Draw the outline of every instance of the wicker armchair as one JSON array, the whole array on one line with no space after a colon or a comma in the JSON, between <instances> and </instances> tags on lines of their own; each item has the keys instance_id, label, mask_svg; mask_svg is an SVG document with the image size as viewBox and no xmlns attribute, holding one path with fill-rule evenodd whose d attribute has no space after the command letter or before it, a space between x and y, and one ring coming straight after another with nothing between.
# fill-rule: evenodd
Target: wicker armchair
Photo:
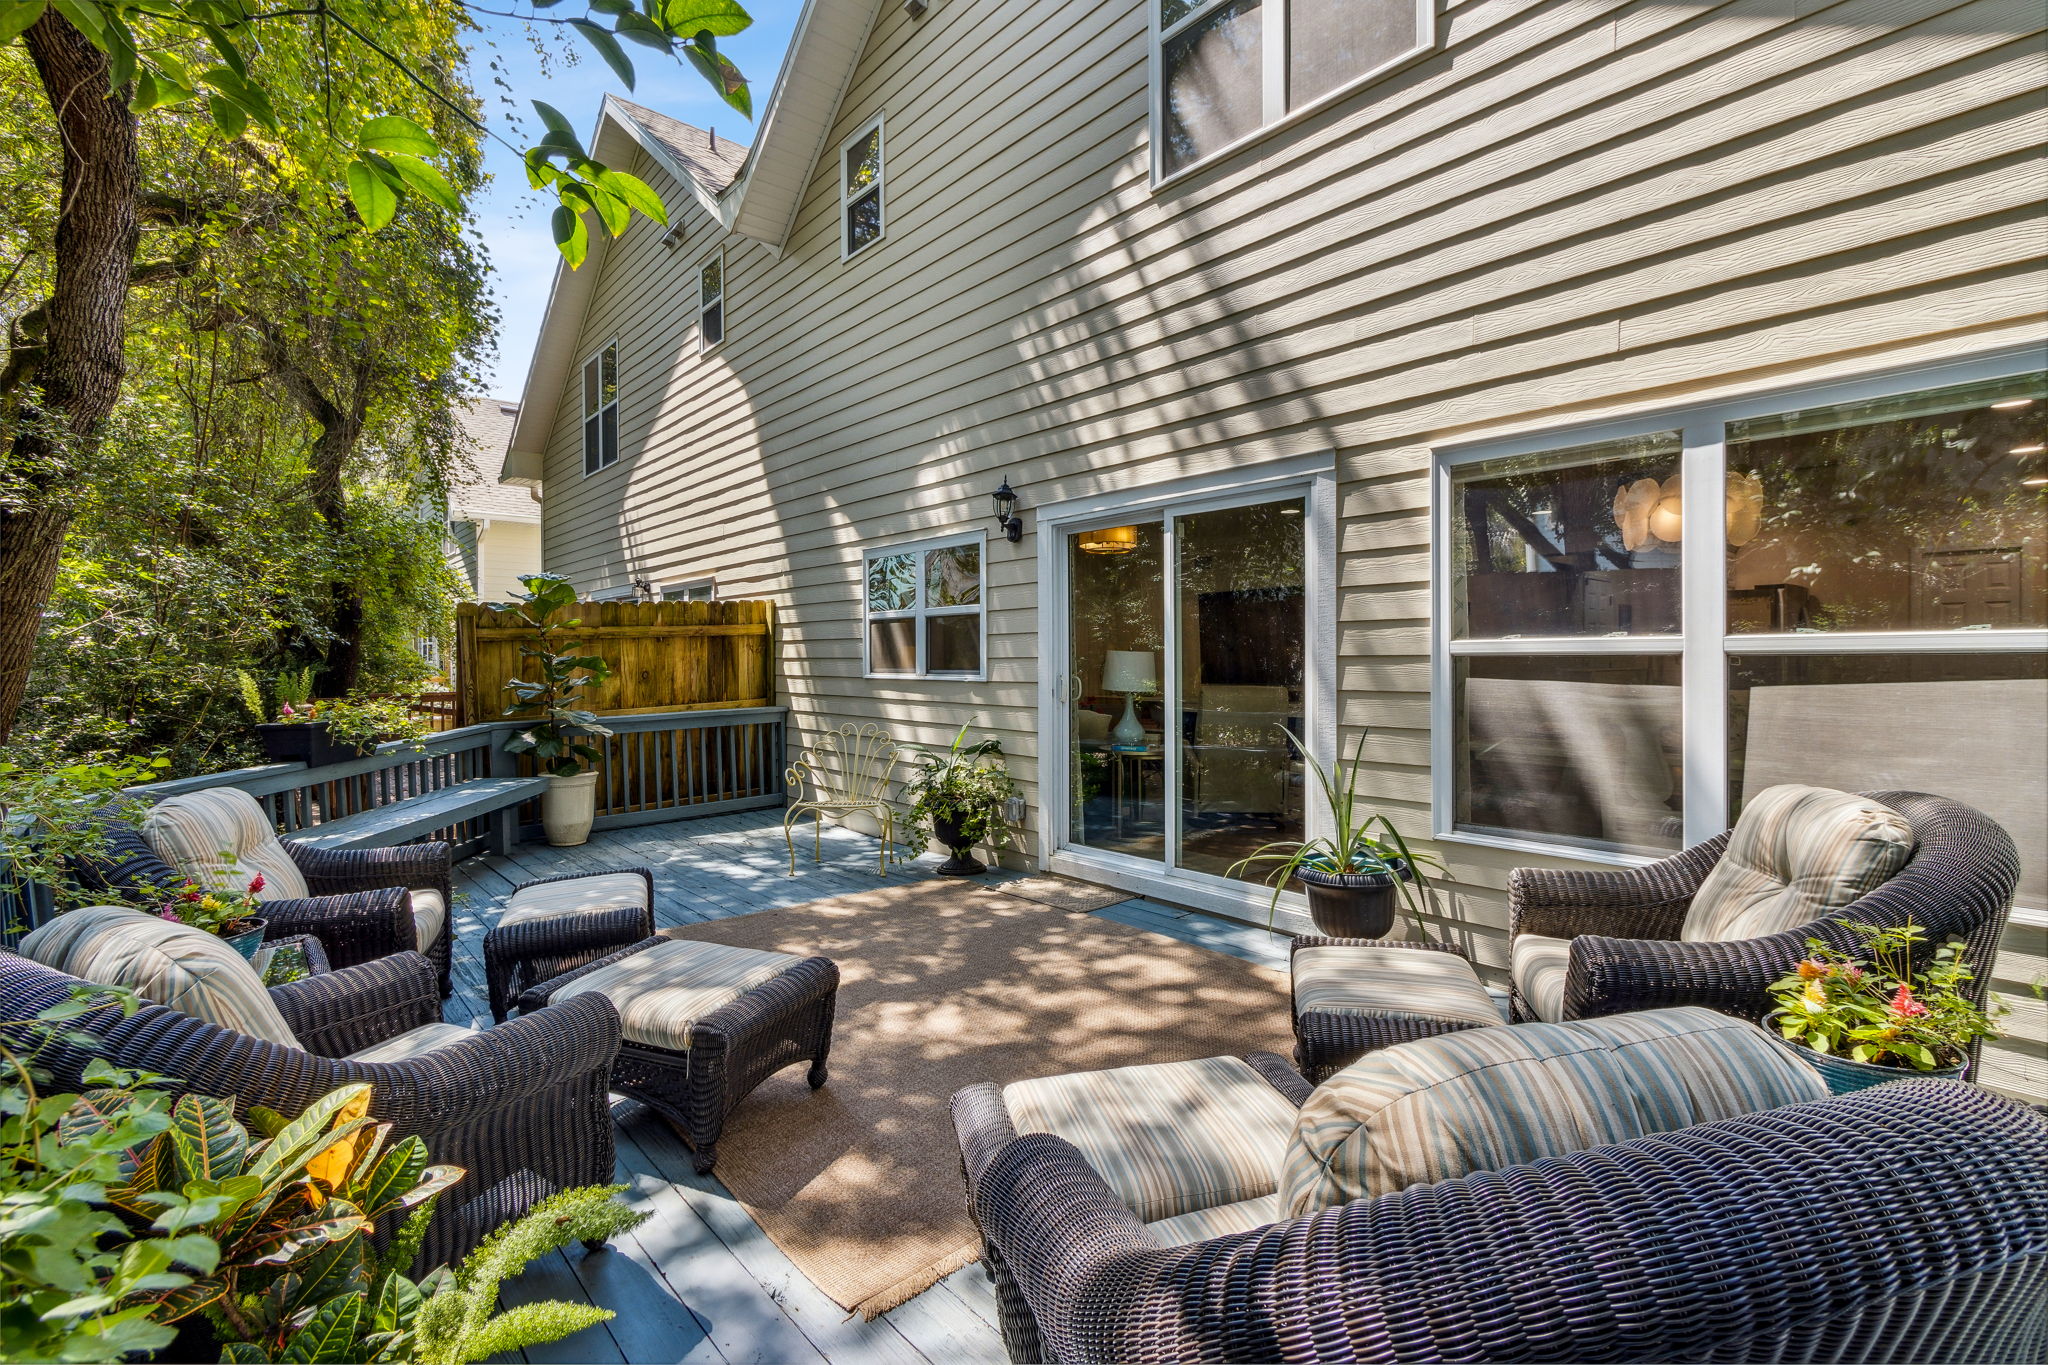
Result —
<instances>
[{"instance_id":1,"label":"wicker armchair","mask_svg":"<svg viewBox=\"0 0 2048 1365\"><path fill-rule=\"evenodd\" d=\"M1951 937L1962 939L1975 974L1974 995L1982 1003L2019 874L2018 853L2009 834L1985 815L1953 800L1913 791L1863 793L1903 814L1917 841L1913 855L1899 872L1877 889L1824 919L1767 937L1727 942L1680 942L1679 935L1689 904L1729 841L1727 833L1644 868L1612 872L1573 872L1520 868L1509 879L1510 937L1528 934L1571 940L1562 1017L1572 1019L1679 1005L1698 1005L1757 1020L1773 1007L1765 989L1806 953L1806 939L1819 938L1847 951L1857 944L1843 920L1892 927L1911 921L1927 932L1926 952ZM1520 990L1516 990L1517 1018L1534 1017Z\"/></svg>"},{"instance_id":2,"label":"wicker armchair","mask_svg":"<svg viewBox=\"0 0 2048 1365\"><path fill-rule=\"evenodd\" d=\"M286 842L284 846L315 894L305 899L271 899L262 906L272 937L302 934L318 937L335 967L358 965L417 948L407 891L415 886L437 890L448 909L443 931L423 953L435 967L440 997L450 995L451 946L454 932L451 846L441 841L367 850L327 850ZM100 854L68 859L73 881L87 892L143 907L155 905L163 888L183 885L187 878L160 857L132 826L110 821L102 824Z\"/></svg>"},{"instance_id":3,"label":"wicker armchair","mask_svg":"<svg viewBox=\"0 0 2048 1365\"><path fill-rule=\"evenodd\" d=\"M352 1061L346 1055L439 1020L441 1007L432 966L410 950L358 966L311 976L269 992L303 1049L245 1036L153 1004L124 1019L116 1008L88 1014L67 1027L99 1040L91 1047L64 1040L42 1054L59 1087L76 1088L92 1058L175 1078L176 1088L294 1114L342 1084L363 1081L373 1084L372 1114L394 1126L395 1136L420 1135L435 1162L462 1166L466 1177L442 1197L418 1264L429 1267L461 1258L497 1225L557 1190L611 1180L615 1151L607 1091L619 1040L618 1016L606 1000L589 996L396 1062ZM0 949L0 1019L23 1020L66 998L78 979Z\"/></svg>"},{"instance_id":4,"label":"wicker armchair","mask_svg":"<svg viewBox=\"0 0 2048 1365\"><path fill-rule=\"evenodd\" d=\"M1920 1080L1777 1109L1393 1193L1190 1245L1162 1246L1070 1143L1045 1132L1016 1137L995 1086L963 1091L953 1105L969 1191L1012 1360L1056 1362L1305 1361L2039 1361L2048 1346L2048 1119L1963 1082ZM1298 1106L1308 1092L1275 1083Z\"/></svg>"}]
</instances>

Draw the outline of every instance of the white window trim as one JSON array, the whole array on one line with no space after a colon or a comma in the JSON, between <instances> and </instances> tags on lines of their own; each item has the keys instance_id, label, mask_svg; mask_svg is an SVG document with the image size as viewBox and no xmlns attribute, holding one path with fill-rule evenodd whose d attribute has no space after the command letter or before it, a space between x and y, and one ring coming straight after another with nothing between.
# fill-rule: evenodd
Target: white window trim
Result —
<instances>
[{"instance_id":1,"label":"white window trim","mask_svg":"<svg viewBox=\"0 0 2048 1365\"><path fill-rule=\"evenodd\" d=\"M728 292L723 246L716 248L697 264L699 286L697 312L699 354L705 354L722 346L729 331L729 310L724 308ZM714 262L718 265L720 285L717 296L708 304L702 299L703 271ZM720 310L720 334L717 341L707 343L704 323L706 315L715 304Z\"/></svg>"},{"instance_id":2,"label":"white window trim","mask_svg":"<svg viewBox=\"0 0 2048 1365\"><path fill-rule=\"evenodd\" d=\"M583 600L594 602L631 602L639 600L638 589L633 583L629 583L590 591Z\"/></svg>"},{"instance_id":3,"label":"white window trim","mask_svg":"<svg viewBox=\"0 0 2048 1365\"><path fill-rule=\"evenodd\" d=\"M707 590L710 596L702 600L717 601L717 585L715 577L702 577L701 578L674 580L665 582L659 585L656 591L657 600L671 601L676 600L689 600L682 598L671 598L667 595L672 592L692 592L700 589Z\"/></svg>"},{"instance_id":4,"label":"white window trim","mask_svg":"<svg viewBox=\"0 0 2048 1365\"><path fill-rule=\"evenodd\" d=\"M975 532L881 545L864 550L859 582L863 677L875 679L927 679L951 681L984 681L987 676L989 569L985 532ZM925 607L923 598L927 588L923 555L934 550L971 545L977 548L980 579L980 602L959 607ZM978 669L971 671L933 671L925 667L925 633L923 622L928 617L954 617L976 615L979 624ZM911 610L874 613L869 610L867 584L869 566L875 559L915 553L919 556L916 604ZM915 620L914 647L919 668L912 672L876 671L872 663L869 624L875 620Z\"/></svg>"},{"instance_id":5,"label":"white window trim","mask_svg":"<svg viewBox=\"0 0 2048 1365\"><path fill-rule=\"evenodd\" d=\"M2048 357L2039 344L1946 362L1893 369L1853 379L1765 390L1691 408L1668 409L1592 426L1549 428L1502 439L1437 448L1431 480L1431 770L1433 839L1442 842L1626 866L1642 866L1669 855L1641 855L1528 837L1494 835L1455 830L1453 664L1459 656L1680 653L1680 707L1684 772L1682 845L1688 848L1729 828L1727 728L1727 658L1739 654L1936 653L1980 654L2048 651L2048 629L1728 635L1724 576L1710 569L1682 574L1680 634L1619 637L1549 637L1517 641L1451 639L1453 584L1450 561L1453 473L1475 463L1674 431L1681 432L1683 496L1693 506L1720 506L1726 473L1725 428L1730 422L2021 375L2048 366ZM1725 527L1720 517L1687 517L1682 527L1681 564L1719 566L1725 559Z\"/></svg>"},{"instance_id":6,"label":"white window trim","mask_svg":"<svg viewBox=\"0 0 2048 1365\"><path fill-rule=\"evenodd\" d=\"M600 403L594 414L584 415L582 386L585 373L593 360L599 361L601 378L601 358L607 349L618 350L618 337L614 336L586 354L577 368L579 430L581 434L582 478L592 477L623 462L623 437L621 432L620 447L611 460L592 466L588 444L588 424L591 416L598 418L600 437L600 458L603 413L607 405L617 412L623 390L622 365L618 356L614 357L615 378L619 380L610 404Z\"/></svg>"},{"instance_id":7,"label":"white window trim","mask_svg":"<svg viewBox=\"0 0 2048 1365\"><path fill-rule=\"evenodd\" d=\"M889 195L886 186L888 152L884 113L879 112L839 145L835 172L839 189L838 230L841 263L845 262L875 246L886 238ZM846 153L871 132L877 133L877 172L874 184L856 193L849 193L846 183ZM875 237L857 248L851 246L847 212L855 200L865 197L870 191L878 195L877 231Z\"/></svg>"},{"instance_id":8,"label":"white window trim","mask_svg":"<svg viewBox=\"0 0 2048 1365\"><path fill-rule=\"evenodd\" d=\"M1260 128L1171 173L1165 170L1163 123L1163 49L1165 42L1232 0L1202 0L1193 11L1162 31L1159 21L1160 0L1147 0L1149 43L1148 66L1151 189L1156 190L1223 161L1247 147L1297 123L1434 52L1437 46L1436 0L1414 0L1417 22L1417 45L1291 111L1285 105L1288 41L1287 9L1291 0L1260 0L1263 116Z\"/></svg>"}]
</instances>

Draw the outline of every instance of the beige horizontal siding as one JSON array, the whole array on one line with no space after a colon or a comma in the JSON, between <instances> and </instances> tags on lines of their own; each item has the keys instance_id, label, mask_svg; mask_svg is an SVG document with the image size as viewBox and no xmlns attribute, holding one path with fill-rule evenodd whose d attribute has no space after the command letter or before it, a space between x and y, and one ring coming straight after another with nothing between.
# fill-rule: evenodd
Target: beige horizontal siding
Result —
<instances>
[{"instance_id":1,"label":"beige horizontal siding","mask_svg":"<svg viewBox=\"0 0 2048 1365\"><path fill-rule=\"evenodd\" d=\"M2041 335L2044 17L2038 0L1753 0L1677 5L1619 0L1470 0L1441 7L1442 50L1217 164L1156 191L1148 182L1146 21L1140 0L936 1L920 20L884 6L783 251L725 239L727 341L708 357L695 349L696 265L721 240L715 226L649 163L635 167L680 205L681 246L638 223L603 258L578 353L621 340L621 464L583 479L576 378L563 391L546 460L545 559L587 588L715 574L721 594L778 601L784 690L801 727L871 719L918 743L943 744L964 719L1000 738L1037 805L1038 508L1167 479L1334 450L1340 475L1335 652L1344 748L1366 726L1364 787L1414 837L1429 831L1429 468L1432 447L1962 355ZM860 552L887 542L989 527L987 493L1005 475L1023 498L1023 543L987 542L987 682L861 678ZM838 260L836 150L876 112L887 114L887 238L851 262ZM1446 900L1482 963L1503 964L1507 871L1532 857L1455 845ZM2014 995L2044 969L2040 931L2017 929L1997 974L2023 1025L2041 1031L2040 1003ZM1992 1080L2048 1094L2039 1047L1997 1049Z\"/></svg>"}]
</instances>

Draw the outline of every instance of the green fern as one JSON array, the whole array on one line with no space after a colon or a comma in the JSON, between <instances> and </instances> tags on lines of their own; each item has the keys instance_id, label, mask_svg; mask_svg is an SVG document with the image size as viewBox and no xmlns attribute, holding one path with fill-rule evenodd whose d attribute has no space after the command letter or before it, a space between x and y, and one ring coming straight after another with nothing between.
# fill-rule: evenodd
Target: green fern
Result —
<instances>
[{"instance_id":1,"label":"green fern","mask_svg":"<svg viewBox=\"0 0 2048 1365\"><path fill-rule=\"evenodd\" d=\"M253 674L244 668L235 670L240 698L244 706L255 719L260 722L266 719L267 713L260 684Z\"/></svg>"}]
</instances>

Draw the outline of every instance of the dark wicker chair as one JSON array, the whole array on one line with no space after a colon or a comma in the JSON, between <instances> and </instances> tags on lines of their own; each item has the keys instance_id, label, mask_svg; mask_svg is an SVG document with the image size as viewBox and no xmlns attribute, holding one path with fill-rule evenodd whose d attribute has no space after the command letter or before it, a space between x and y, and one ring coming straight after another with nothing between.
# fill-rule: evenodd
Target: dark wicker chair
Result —
<instances>
[{"instance_id":1,"label":"dark wicker chair","mask_svg":"<svg viewBox=\"0 0 2048 1365\"><path fill-rule=\"evenodd\" d=\"M494 1020L504 1021L525 989L565 974L654 935L652 870L643 866L611 870L621 874L637 874L645 880L648 904L645 908L623 907L576 913L491 927L484 936L482 948L489 1007ZM531 880L514 889L514 896L530 887L588 879L597 873L578 872Z\"/></svg>"},{"instance_id":2,"label":"dark wicker chair","mask_svg":"<svg viewBox=\"0 0 2048 1365\"><path fill-rule=\"evenodd\" d=\"M442 934L423 953L435 967L440 997L451 994L451 954L455 914L452 885L452 850L446 842L428 842L371 850L323 850L287 841L283 844L315 893L309 898L265 900L263 910L271 936L304 934L319 938L333 966L346 968L417 948L406 891L414 886L438 891L448 909ZM73 880L82 889L118 902L146 907L156 905L163 888L183 885L188 878L164 861L133 826L111 821L102 825L99 853L67 859Z\"/></svg>"},{"instance_id":3,"label":"dark wicker chair","mask_svg":"<svg viewBox=\"0 0 2048 1365\"><path fill-rule=\"evenodd\" d=\"M43 1061L61 1088L78 1088L86 1064L94 1058L170 1077L178 1090L234 1099L238 1106L263 1105L288 1116L345 1083L372 1083L372 1114L393 1124L395 1136L421 1135L433 1162L462 1166L466 1177L443 1196L418 1263L424 1267L456 1261L499 1224L560 1189L610 1182L615 1165L607 1090L620 1035L617 1014L603 998L580 999L399 1062L356 1062L345 1056L441 1018L432 966L413 951L272 988L271 994L305 1051L249 1037L153 1004L124 1019L115 1008L89 1014L67 1025L99 1040L92 1047L66 1041L44 1052ZM77 979L0 949L0 1019L23 1020L66 998Z\"/></svg>"},{"instance_id":4,"label":"dark wicker chair","mask_svg":"<svg viewBox=\"0 0 2048 1365\"><path fill-rule=\"evenodd\" d=\"M1846 951L1858 945L1844 920L1893 927L1913 922L1928 933L1923 956L1944 940L1961 938L1975 975L1974 995L1982 1003L2019 875L2019 859L2012 838L1989 817L1959 802L1914 791L1863 792L1904 815L1918 842L1910 861L1885 884L1835 914L1789 931L1754 939L1724 942L1679 942L1678 936L1691 900L1729 842L1725 833L1658 863L1628 871L1588 872L1517 868L1509 879L1510 932L1573 940L1563 1002L1566 1020L1684 1005L1700 1005L1741 1017L1760 1020L1773 1006L1765 990L1807 952L1806 940L1816 937ZM1518 990L1514 1002L1518 1019L1534 1017Z\"/></svg>"},{"instance_id":5,"label":"dark wicker chair","mask_svg":"<svg viewBox=\"0 0 2048 1365\"><path fill-rule=\"evenodd\" d=\"M1012 1360L1053 1362L1312 1361L1823 1361L2038 1362L2048 1350L2048 1118L1964 1082L1913 1080L1403 1191L1192 1245L1163 1247L1068 1142L1045 1133L1016 1137L996 1086L964 1090L952 1104L969 1191ZM1284 1083L1274 1056L1259 1068L1299 1105L1308 1086Z\"/></svg>"},{"instance_id":6,"label":"dark wicker chair","mask_svg":"<svg viewBox=\"0 0 2048 1365\"><path fill-rule=\"evenodd\" d=\"M695 1022L688 1051L676 1051L622 1039L611 1088L640 1101L667 1120L692 1151L693 1167L699 1175L712 1171L725 1119L764 1079L789 1066L808 1062L807 1081L814 1090L826 1082L839 976L837 965L825 957L800 959L782 973ZM571 981L665 941L653 936L525 991L518 1001L522 1014L552 1012L551 997ZM562 1002L572 1005L589 993Z\"/></svg>"}]
</instances>

